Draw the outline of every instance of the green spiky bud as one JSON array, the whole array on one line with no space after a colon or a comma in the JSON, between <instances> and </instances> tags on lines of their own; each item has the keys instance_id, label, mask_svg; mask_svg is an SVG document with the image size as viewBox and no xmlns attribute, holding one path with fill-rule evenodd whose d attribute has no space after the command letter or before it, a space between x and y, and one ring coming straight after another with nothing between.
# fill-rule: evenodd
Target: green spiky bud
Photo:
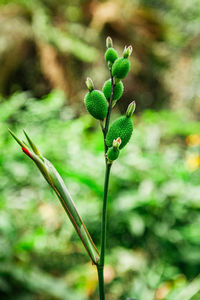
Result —
<instances>
[{"instance_id":1,"label":"green spiky bud","mask_svg":"<svg viewBox=\"0 0 200 300\"><path fill-rule=\"evenodd\" d=\"M109 147L111 147L113 143L113 140L118 138L119 136L121 140L121 146L120 144L119 149L122 149L129 141L131 137L133 130L133 122L131 118L126 116L121 116L123 117L120 117L116 120L114 122L109 129L107 134L106 137L106 145Z\"/></svg>"},{"instance_id":2,"label":"green spiky bud","mask_svg":"<svg viewBox=\"0 0 200 300\"><path fill-rule=\"evenodd\" d=\"M107 156L108 161L111 163L118 158L120 150L119 152L119 149L115 149L112 147L108 149Z\"/></svg>"},{"instance_id":3,"label":"green spiky bud","mask_svg":"<svg viewBox=\"0 0 200 300\"><path fill-rule=\"evenodd\" d=\"M123 54L124 59L125 58L127 58L131 55L132 51L132 46L127 47L125 46Z\"/></svg>"},{"instance_id":4,"label":"green spiky bud","mask_svg":"<svg viewBox=\"0 0 200 300\"><path fill-rule=\"evenodd\" d=\"M121 144L121 138L119 137L115 140L114 138L113 142L113 146L112 147L108 149L107 156L108 162L111 163L118 158L120 150L119 152L119 148Z\"/></svg>"},{"instance_id":5,"label":"green spiky bud","mask_svg":"<svg viewBox=\"0 0 200 300\"><path fill-rule=\"evenodd\" d=\"M133 114L136 108L136 104L135 101L132 101L129 105L127 109L126 114L127 117L131 117Z\"/></svg>"},{"instance_id":6,"label":"green spiky bud","mask_svg":"<svg viewBox=\"0 0 200 300\"><path fill-rule=\"evenodd\" d=\"M112 48L108 48L105 53L105 59L107 63L109 63L113 64L118 57L117 51L113 48L111 47Z\"/></svg>"},{"instance_id":7,"label":"green spiky bud","mask_svg":"<svg viewBox=\"0 0 200 300\"><path fill-rule=\"evenodd\" d=\"M104 95L101 91L97 90L93 90L89 92L88 92L85 97L84 100L85 105L89 113L95 118L103 121L106 116L108 111L108 104L106 99Z\"/></svg>"},{"instance_id":8,"label":"green spiky bud","mask_svg":"<svg viewBox=\"0 0 200 300\"><path fill-rule=\"evenodd\" d=\"M124 89L123 83L121 81L114 86L113 101L118 100L120 99L123 93ZM105 96L107 100L109 100L111 96L112 85L111 84L111 79L110 79L106 81L105 82L103 86L103 89L102 89Z\"/></svg>"},{"instance_id":9,"label":"green spiky bud","mask_svg":"<svg viewBox=\"0 0 200 300\"><path fill-rule=\"evenodd\" d=\"M116 59L113 65L112 70L112 75L117 78L120 79L121 79L125 78L128 73L130 69L130 63L128 59L129 58L120 58Z\"/></svg>"}]
</instances>

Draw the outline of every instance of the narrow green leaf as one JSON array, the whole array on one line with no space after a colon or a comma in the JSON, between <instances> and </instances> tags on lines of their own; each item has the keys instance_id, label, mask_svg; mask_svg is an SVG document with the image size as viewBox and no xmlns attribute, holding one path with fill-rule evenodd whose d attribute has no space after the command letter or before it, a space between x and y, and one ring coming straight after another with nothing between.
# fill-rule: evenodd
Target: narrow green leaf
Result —
<instances>
[{"instance_id":1,"label":"narrow green leaf","mask_svg":"<svg viewBox=\"0 0 200 300\"><path fill-rule=\"evenodd\" d=\"M99 254L97 249L87 229L80 216L70 195L65 185L63 180L60 175L50 161L40 155L38 150L26 133L24 132L27 139L30 145L34 152L30 151L26 145L18 139L14 133L10 129L9 131L13 137L22 148L22 149L35 163L46 180L53 189L57 195L62 205L71 221L83 244L87 252L93 263L97 265L99 260Z\"/></svg>"},{"instance_id":2,"label":"narrow green leaf","mask_svg":"<svg viewBox=\"0 0 200 300\"><path fill-rule=\"evenodd\" d=\"M26 145L21 141L20 141L14 133L8 128L9 133L10 133L17 142L22 148L26 148L27 150L27 145Z\"/></svg>"},{"instance_id":3,"label":"narrow green leaf","mask_svg":"<svg viewBox=\"0 0 200 300\"><path fill-rule=\"evenodd\" d=\"M37 147L36 146L32 141L28 135L25 130L23 130L28 142L30 145L35 154L39 156L40 158L41 156L41 155Z\"/></svg>"}]
</instances>

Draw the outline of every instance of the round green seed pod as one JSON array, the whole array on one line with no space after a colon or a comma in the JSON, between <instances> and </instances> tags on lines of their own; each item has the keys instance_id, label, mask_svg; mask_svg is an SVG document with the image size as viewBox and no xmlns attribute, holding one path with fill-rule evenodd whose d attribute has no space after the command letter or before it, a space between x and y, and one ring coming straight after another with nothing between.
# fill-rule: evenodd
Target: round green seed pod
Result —
<instances>
[{"instance_id":1,"label":"round green seed pod","mask_svg":"<svg viewBox=\"0 0 200 300\"><path fill-rule=\"evenodd\" d=\"M85 105L89 113L95 118L101 120L103 120L107 114L108 110L108 104L106 99L104 95L101 91L95 90L91 90L93 91L88 92L85 97L84 100Z\"/></svg>"},{"instance_id":2,"label":"round green seed pod","mask_svg":"<svg viewBox=\"0 0 200 300\"><path fill-rule=\"evenodd\" d=\"M125 78L128 73L130 69L130 63L128 59L129 58L120 58L116 59L113 65L112 70L112 75L117 78L120 79L121 79Z\"/></svg>"},{"instance_id":3,"label":"round green seed pod","mask_svg":"<svg viewBox=\"0 0 200 300\"><path fill-rule=\"evenodd\" d=\"M107 63L109 62L114 63L114 62L118 57L117 51L113 48L111 47L112 48L108 48L105 53L105 59Z\"/></svg>"},{"instance_id":4,"label":"round green seed pod","mask_svg":"<svg viewBox=\"0 0 200 300\"><path fill-rule=\"evenodd\" d=\"M114 88L113 101L116 101L120 99L123 93L124 89L123 83L121 81L115 85ZM112 87L111 86L111 79L110 79L106 81L103 86L103 89L102 89L105 96L108 101L110 99Z\"/></svg>"},{"instance_id":5,"label":"round green seed pod","mask_svg":"<svg viewBox=\"0 0 200 300\"><path fill-rule=\"evenodd\" d=\"M109 161L113 161L117 159L119 155L119 151L120 153L119 149L113 149L113 147L111 148L109 148L107 153L107 157Z\"/></svg>"},{"instance_id":6,"label":"round green seed pod","mask_svg":"<svg viewBox=\"0 0 200 300\"><path fill-rule=\"evenodd\" d=\"M121 116L123 117L120 117L115 121L114 122L109 129L107 134L106 137L106 145L109 147L111 147L113 143L113 140L118 138L119 136L121 139L121 143L119 147L119 149L122 149L129 141L131 137L133 129L133 122L131 118L126 116Z\"/></svg>"}]
</instances>

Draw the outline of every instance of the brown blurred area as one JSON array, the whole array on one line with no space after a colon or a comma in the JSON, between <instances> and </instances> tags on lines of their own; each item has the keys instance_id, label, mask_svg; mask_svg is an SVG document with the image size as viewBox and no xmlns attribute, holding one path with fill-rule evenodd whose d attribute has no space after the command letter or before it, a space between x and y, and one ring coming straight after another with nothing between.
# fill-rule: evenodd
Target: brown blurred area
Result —
<instances>
[{"instance_id":1,"label":"brown blurred area","mask_svg":"<svg viewBox=\"0 0 200 300\"><path fill-rule=\"evenodd\" d=\"M170 62L165 43L166 35L166 27L162 16L158 9L148 7L137 1L128 1L118 0L116 1L60 1L58 6L57 1L14 1L0 6L0 24L1 28L0 35L1 44L0 51L0 91L5 97L18 90L28 90L34 96L39 98L54 89L62 89L71 103L77 103L82 101L82 92L86 75L94 79L97 88L101 88L108 75L103 57L105 49L105 38L109 35L113 38L114 45L121 56L124 44L133 46L134 51L131 59L132 67L131 72L125 82L126 86L124 100L119 108L123 110L124 103L128 103L133 97L138 103L138 109L147 108L158 108L168 105L170 93L163 76L169 67ZM160 44L161 50L157 51Z\"/></svg>"},{"instance_id":2,"label":"brown blurred area","mask_svg":"<svg viewBox=\"0 0 200 300\"><path fill-rule=\"evenodd\" d=\"M39 148L42 154L53 163L63 178L99 250L104 173L104 145L99 123L87 112L83 102L86 91L85 81L88 76L92 78L96 89L101 89L109 74L104 57L107 36L111 36L116 50L121 57L125 45L133 45L133 52L130 58L131 70L123 81L125 90L123 96L114 108L112 119L123 113L132 100L136 101L133 135L129 144L120 154L119 160L113 165L109 191L107 243L105 274L107 300L135 299L140 300L200 300L200 241L199 237L200 217L200 125L199 121L200 111L200 48L200 19L199 0L182 1L178 0L110 0L106 1L88 0L0 0L0 291L0 300L98 300L96 269L89 262L81 243L54 195L39 175L38 171L24 156L8 133L8 127L22 140L24 128Z\"/></svg>"},{"instance_id":3,"label":"brown blurred area","mask_svg":"<svg viewBox=\"0 0 200 300\"><path fill-rule=\"evenodd\" d=\"M138 102L138 110L146 108L158 109L162 107L180 107L187 93L182 96L186 86L190 84L191 74L193 68L191 54L198 48L199 34L183 33L184 25L180 21L184 22L184 7L172 21L172 17L179 8L176 4L167 4L162 1L132 1L128 0L104 1L59 1L59 5L56 1L5 1L0 7L0 24L1 28L0 35L1 44L0 51L0 91L5 97L18 90L29 90L33 96L38 98L48 93L53 89L60 89L64 91L70 103L78 103L82 101L82 92L86 76L91 76L99 89L108 75L103 58L105 47L105 39L109 34L113 39L114 45L121 55L124 44L133 46L134 51L131 59L132 67L130 74L125 81L126 87L124 99L119 106L122 111L123 106L133 98ZM192 22L192 14L187 21ZM195 106L199 112L199 107L195 101Z\"/></svg>"}]
</instances>

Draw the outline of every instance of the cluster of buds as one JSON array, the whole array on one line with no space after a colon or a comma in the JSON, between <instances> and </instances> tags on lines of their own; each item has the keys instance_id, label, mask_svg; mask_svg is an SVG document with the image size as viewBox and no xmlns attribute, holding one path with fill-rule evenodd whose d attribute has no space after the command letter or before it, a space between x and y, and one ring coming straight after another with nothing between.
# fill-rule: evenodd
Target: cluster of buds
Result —
<instances>
[{"instance_id":1,"label":"cluster of buds","mask_svg":"<svg viewBox=\"0 0 200 300\"><path fill-rule=\"evenodd\" d=\"M136 106L135 101L134 101L129 104L129 105L125 116L122 116L115 120L111 126L110 127L106 136L106 145L109 147L113 147L113 145L114 141L120 139L120 142L119 149L122 149L129 141L131 137L133 130L133 122L132 118L131 118L135 110Z\"/></svg>"},{"instance_id":2,"label":"cluster of buds","mask_svg":"<svg viewBox=\"0 0 200 300\"><path fill-rule=\"evenodd\" d=\"M123 84L121 80L125 78L128 73L130 69L130 63L129 58L132 52L132 46L125 47L123 53L123 57L118 57L118 52L114 49L112 39L108 36L106 40L106 45L107 49L105 53L105 59L113 78L107 79L103 85L102 92L99 90L94 90L94 86L93 81L89 78L87 78L86 83L89 92L86 95L84 101L86 107L88 111L93 117L102 121L106 118L108 113L109 105L113 107L123 94L124 88ZM114 121L114 122L106 133L105 141L108 148L107 154L106 156L109 162L110 163L118 158L119 154L119 150L123 148L129 141L131 137L133 130L133 122L131 117L135 111L136 105L134 101L129 104L125 117L123 116ZM117 147L114 146L117 140L119 142L120 138L120 142ZM110 100L112 102L110 105Z\"/></svg>"}]
</instances>

